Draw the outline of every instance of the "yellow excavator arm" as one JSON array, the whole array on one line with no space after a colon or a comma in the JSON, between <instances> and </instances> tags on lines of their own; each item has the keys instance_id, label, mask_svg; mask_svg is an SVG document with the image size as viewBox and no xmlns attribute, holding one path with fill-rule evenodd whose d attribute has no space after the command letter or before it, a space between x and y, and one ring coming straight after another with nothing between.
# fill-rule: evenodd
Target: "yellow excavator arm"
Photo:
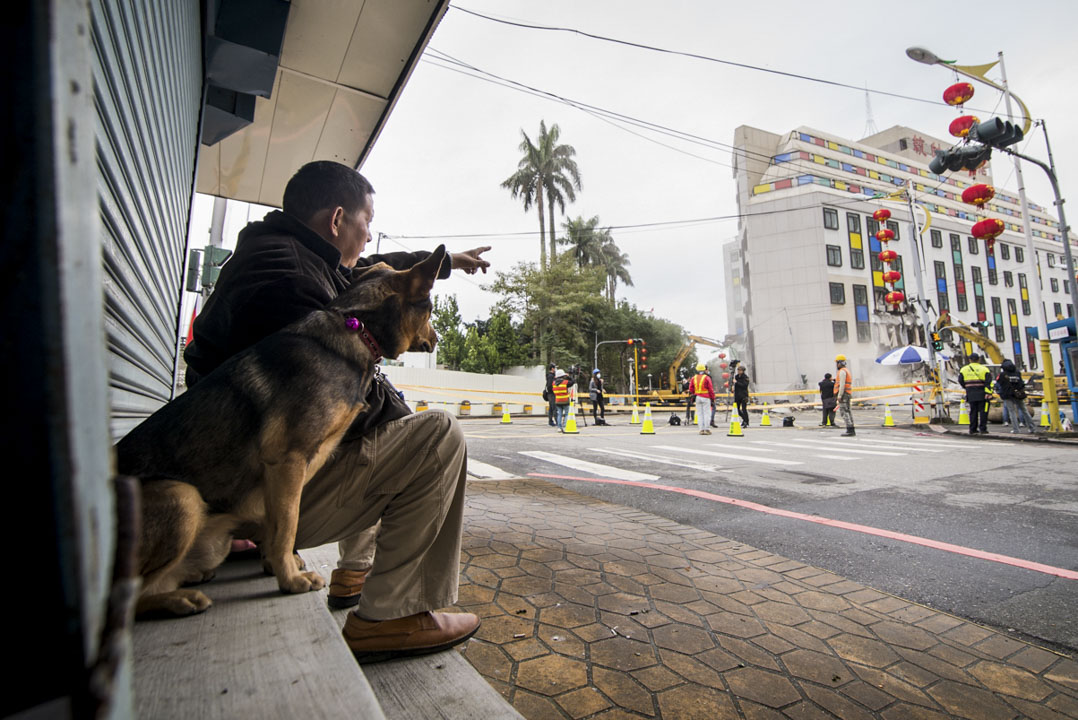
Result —
<instances>
[{"instance_id":1,"label":"yellow excavator arm","mask_svg":"<svg viewBox=\"0 0 1078 720\"><path fill-rule=\"evenodd\" d=\"M998 365L1002 364L1004 356L998 345L975 329L967 324L948 315L941 315L936 324L936 330L939 331L945 327L961 337L983 349L991 364Z\"/></svg>"},{"instance_id":2,"label":"yellow excavator arm","mask_svg":"<svg viewBox=\"0 0 1078 720\"><path fill-rule=\"evenodd\" d=\"M708 338L692 335L687 335L687 340L676 356L668 371L669 387L672 392L676 392L678 387L677 374L681 365L689 354L697 344L706 345L721 349L727 347L718 341Z\"/></svg>"}]
</instances>

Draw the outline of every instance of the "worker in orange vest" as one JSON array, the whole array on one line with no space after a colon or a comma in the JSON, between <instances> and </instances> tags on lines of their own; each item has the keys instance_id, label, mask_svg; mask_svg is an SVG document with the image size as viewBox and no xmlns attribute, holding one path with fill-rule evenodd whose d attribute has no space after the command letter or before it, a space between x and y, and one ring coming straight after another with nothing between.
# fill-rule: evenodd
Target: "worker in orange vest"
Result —
<instances>
[{"instance_id":1,"label":"worker in orange vest","mask_svg":"<svg viewBox=\"0 0 1078 720\"><path fill-rule=\"evenodd\" d=\"M557 368L552 386L555 408L556 423L560 431L564 432L564 429L571 399L570 397L569 378L566 372Z\"/></svg>"},{"instance_id":2,"label":"worker in orange vest","mask_svg":"<svg viewBox=\"0 0 1078 720\"><path fill-rule=\"evenodd\" d=\"M846 425L846 431L842 436L856 436L851 407L853 380L852 373L847 367L847 359L845 355L840 354L835 357L837 372L834 385L834 393L838 408Z\"/></svg>"},{"instance_id":3,"label":"worker in orange vest","mask_svg":"<svg viewBox=\"0 0 1078 720\"><path fill-rule=\"evenodd\" d=\"M697 422L700 435L710 435L712 431L708 427L711 416L711 409L714 404L715 396L711 379L706 373L706 366L701 363L696 366L697 374L691 379L691 392L695 395L696 403Z\"/></svg>"}]
</instances>

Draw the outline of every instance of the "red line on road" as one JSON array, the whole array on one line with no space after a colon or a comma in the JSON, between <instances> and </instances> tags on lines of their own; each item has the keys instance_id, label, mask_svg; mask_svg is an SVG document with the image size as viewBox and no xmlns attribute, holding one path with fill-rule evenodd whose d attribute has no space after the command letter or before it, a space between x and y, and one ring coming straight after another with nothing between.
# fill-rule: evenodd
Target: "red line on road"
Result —
<instances>
[{"instance_id":1,"label":"red line on road","mask_svg":"<svg viewBox=\"0 0 1078 720\"><path fill-rule=\"evenodd\" d=\"M731 505L772 515L799 520L881 537L1017 567L1078 581L1078 572L1012 557L906 534L858 524L790 511L697 490L645 482L534 473L528 473L532 477L536 477L633 486L672 492Z\"/></svg>"}]
</instances>

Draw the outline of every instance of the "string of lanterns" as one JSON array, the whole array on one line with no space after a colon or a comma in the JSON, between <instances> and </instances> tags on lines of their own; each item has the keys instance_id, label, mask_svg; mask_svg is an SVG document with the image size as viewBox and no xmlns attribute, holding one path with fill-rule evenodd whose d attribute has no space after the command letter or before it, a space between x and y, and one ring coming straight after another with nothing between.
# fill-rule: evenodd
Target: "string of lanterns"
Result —
<instances>
[{"instance_id":1,"label":"string of lanterns","mask_svg":"<svg viewBox=\"0 0 1078 720\"><path fill-rule=\"evenodd\" d=\"M877 257L884 266L884 271L881 278L887 285L888 291L884 298L885 302L890 305L895 311L905 299L904 292L895 289L895 283L902 279L901 273L891 267L899 255L893 250L882 249ZM873 219L877 221L881 227L874 236L886 249L888 243L894 240L895 236L892 230L882 227L891 216L891 211L885 208L879 208L873 214Z\"/></svg>"}]
</instances>

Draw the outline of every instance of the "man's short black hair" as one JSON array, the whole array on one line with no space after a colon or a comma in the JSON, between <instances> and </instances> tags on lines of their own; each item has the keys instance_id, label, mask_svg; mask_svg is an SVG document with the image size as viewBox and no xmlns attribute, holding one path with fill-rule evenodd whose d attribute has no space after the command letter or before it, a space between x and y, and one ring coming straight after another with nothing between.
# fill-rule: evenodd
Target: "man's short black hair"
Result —
<instances>
[{"instance_id":1,"label":"man's short black hair","mask_svg":"<svg viewBox=\"0 0 1078 720\"><path fill-rule=\"evenodd\" d=\"M285 189L282 206L283 211L305 222L321 209L342 207L351 215L365 207L368 195L374 194L374 189L368 180L356 170L335 161L313 161L302 166L290 179Z\"/></svg>"}]
</instances>

